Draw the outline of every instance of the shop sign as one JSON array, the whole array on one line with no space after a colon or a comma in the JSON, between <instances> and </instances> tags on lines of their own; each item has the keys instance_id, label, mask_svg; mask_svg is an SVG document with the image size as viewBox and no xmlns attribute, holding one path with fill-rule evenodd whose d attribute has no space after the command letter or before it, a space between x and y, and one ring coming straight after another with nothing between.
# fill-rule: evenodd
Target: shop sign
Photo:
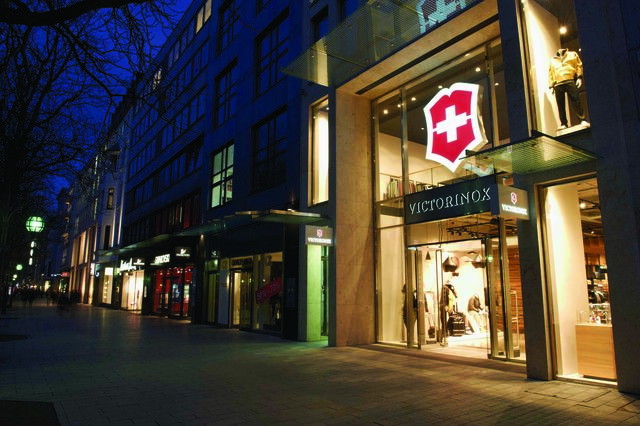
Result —
<instances>
[{"instance_id":1,"label":"shop sign","mask_svg":"<svg viewBox=\"0 0 640 426\"><path fill-rule=\"evenodd\" d=\"M143 268L145 265L145 259L143 258L136 258L132 259L132 265L138 267Z\"/></svg>"},{"instance_id":2,"label":"shop sign","mask_svg":"<svg viewBox=\"0 0 640 426\"><path fill-rule=\"evenodd\" d=\"M278 277L255 292L256 303L260 304L261 303L267 300L271 297L279 294L282 288L282 278Z\"/></svg>"},{"instance_id":3,"label":"shop sign","mask_svg":"<svg viewBox=\"0 0 640 426\"><path fill-rule=\"evenodd\" d=\"M505 218L511 218L516 219L529 220L528 193L524 190L508 186L501 184L497 184L497 197L495 197L492 207L493 214L501 216Z\"/></svg>"},{"instance_id":4,"label":"shop sign","mask_svg":"<svg viewBox=\"0 0 640 426\"><path fill-rule=\"evenodd\" d=\"M191 248L189 247L176 247L175 256L181 258L189 258L191 254Z\"/></svg>"},{"instance_id":5,"label":"shop sign","mask_svg":"<svg viewBox=\"0 0 640 426\"><path fill-rule=\"evenodd\" d=\"M242 258L235 258L231 259L231 268L238 267L251 267L253 264L253 257L246 257Z\"/></svg>"},{"instance_id":6,"label":"shop sign","mask_svg":"<svg viewBox=\"0 0 640 426\"><path fill-rule=\"evenodd\" d=\"M405 196L405 224L419 223L491 211L492 199L496 198L496 190L495 179L492 175L485 177L414 193Z\"/></svg>"},{"instance_id":7,"label":"shop sign","mask_svg":"<svg viewBox=\"0 0 640 426\"><path fill-rule=\"evenodd\" d=\"M156 265L161 264L169 263L170 261L170 254L164 254L162 255L156 256L153 263Z\"/></svg>"},{"instance_id":8,"label":"shop sign","mask_svg":"<svg viewBox=\"0 0 640 426\"><path fill-rule=\"evenodd\" d=\"M333 246L333 229L329 227L320 227L316 226L306 225L305 228L305 239L306 245L314 245L329 246Z\"/></svg>"},{"instance_id":9,"label":"shop sign","mask_svg":"<svg viewBox=\"0 0 640 426\"><path fill-rule=\"evenodd\" d=\"M137 270L137 265L136 267L133 263L133 259L132 258L128 260L121 260L120 265L120 269L119 267L120 272L127 272L133 270Z\"/></svg>"},{"instance_id":10,"label":"shop sign","mask_svg":"<svg viewBox=\"0 0 640 426\"><path fill-rule=\"evenodd\" d=\"M443 88L436 95L424 108L424 112L427 125L427 146L426 159L431 160L443 165L453 172L458 168L467 150L473 151L487 142L479 110L480 94L481 87L475 84L463 83L455 83L449 88Z\"/></svg>"}]
</instances>

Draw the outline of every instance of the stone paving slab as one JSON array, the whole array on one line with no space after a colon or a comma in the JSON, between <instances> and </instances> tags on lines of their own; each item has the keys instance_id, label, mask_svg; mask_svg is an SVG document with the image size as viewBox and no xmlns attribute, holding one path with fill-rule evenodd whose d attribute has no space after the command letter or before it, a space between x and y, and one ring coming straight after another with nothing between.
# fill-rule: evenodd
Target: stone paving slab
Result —
<instances>
[{"instance_id":1,"label":"stone paving slab","mask_svg":"<svg viewBox=\"0 0 640 426\"><path fill-rule=\"evenodd\" d=\"M474 360L379 345L333 348L322 342L293 342L262 334L221 329L163 318L145 317L127 312L81 305L71 312L59 312L56 308L37 301L32 308L13 308L6 314L11 320L0 319L0 333L28 336L25 340L0 340L0 401L24 401L54 406L57 424L64 426L89 425L402 425L440 424L507 425L640 425L640 403L637 396L621 394L614 388L558 381L545 382L526 379L523 365L487 360ZM13 426L11 414L0 410L0 425Z\"/></svg>"}]
</instances>

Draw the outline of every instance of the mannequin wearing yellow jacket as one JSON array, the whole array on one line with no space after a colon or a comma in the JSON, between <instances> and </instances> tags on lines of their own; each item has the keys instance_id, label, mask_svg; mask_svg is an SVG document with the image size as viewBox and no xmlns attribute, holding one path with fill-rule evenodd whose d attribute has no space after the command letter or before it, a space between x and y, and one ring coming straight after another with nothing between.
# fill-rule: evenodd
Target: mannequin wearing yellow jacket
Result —
<instances>
[{"instance_id":1,"label":"mannequin wearing yellow jacket","mask_svg":"<svg viewBox=\"0 0 640 426\"><path fill-rule=\"evenodd\" d=\"M565 93L568 97L572 108L580 120L582 126L589 126L585 116L584 110L580 100L578 90L582 84L582 63L577 53L564 48L560 48L551 60L549 68L549 87L555 94L560 121L559 131L567 128L568 123L565 105Z\"/></svg>"}]
</instances>

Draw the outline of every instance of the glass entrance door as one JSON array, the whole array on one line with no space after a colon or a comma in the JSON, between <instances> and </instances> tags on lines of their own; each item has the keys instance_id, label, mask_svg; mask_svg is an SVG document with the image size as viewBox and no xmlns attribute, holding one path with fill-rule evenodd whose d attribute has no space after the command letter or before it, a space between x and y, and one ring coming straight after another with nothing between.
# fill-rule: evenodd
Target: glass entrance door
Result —
<instances>
[{"instance_id":1,"label":"glass entrance door","mask_svg":"<svg viewBox=\"0 0 640 426\"><path fill-rule=\"evenodd\" d=\"M232 309L232 327L250 328L251 324L251 305L252 301L251 296L251 286L252 276L251 271L239 270L234 270L232 273L231 287L232 291L231 303Z\"/></svg>"},{"instance_id":2,"label":"glass entrance door","mask_svg":"<svg viewBox=\"0 0 640 426\"><path fill-rule=\"evenodd\" d=\"M520 276L519 252L515 226L511 224L507 225L503 219L498 219L499 236L487 240L487 260L488 292L488 300L490 315L490 324L491 346L490 357L513 360L525 360L524 318L522 306L522 290Z\"/></svg>"},{"instance_id":3,"label":"glass entrance door","mask_svg":"<svg viewBox=\"0 0 640 426\"><path fill-rule=\"evenodd\" d=\"M487 259L484 240L475 239L419 247L414 258L421 261L423 281L417 273L418 304L417 302L418 335L423 334L425 343L436 343L443 347L449 347L458 351L463 351L467 355L486 357L490 347L489 308L487 301Z\"/></svg>"},{"instance_id":4,"label":"glass entrance door","mask_svg":"<svg viewBox=\"0 0 640 426\"><path fill-rule=\"evenodd\" d=\"M253 298L250 296L253 294L252 290L252 275L251 271L242 271L240 274L240 327L243 328L251 328L251 315Z\"/></svg>"}]
</instances>

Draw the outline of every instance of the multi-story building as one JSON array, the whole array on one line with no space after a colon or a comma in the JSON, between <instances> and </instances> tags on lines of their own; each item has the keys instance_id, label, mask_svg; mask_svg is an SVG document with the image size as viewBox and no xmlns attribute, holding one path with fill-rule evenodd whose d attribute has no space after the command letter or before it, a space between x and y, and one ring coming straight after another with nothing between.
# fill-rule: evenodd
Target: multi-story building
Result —
<instances>
[{"instance_id":1,"label":"multi-story building","mask_svg":"<svg viewBox=\"0 0 640 426\"><path fill-rule=\"evenodd\" d=\"M193 292L202 287L196 285L196 273L203 277L203 261L198 262L196 246L200 243L199 235L178 235L203 224L207 189L209 164L205 136L211 125L207 118L206 107L211 101L208 65L211 52L210 32L212 12L210 0L193 3L160 52L156 66L136 80L136 112L131 121L132 133L131 149L127 156L126 184L122 233L122 246L118 252L123 291L127 293L116 306L129 309L133 305L142 312L181 318L195 318Z\"/></svg>"},{"instance_id":2,"label":"multi-story building","mask_svg":"<svg viewBox=\"0 0 640 426\"><path fill-rule=\"evenodd\" d=\"M91 160L68 189L63 189L58 196L58 219L63 221L60 246L60 290L65 293L72 294L82 302L101 306L120 307L121 300L128 295L123 285L123 276L116 272L120 268L118 252L121 242L121 227L124 197L125 172L126 156L130 148L131 130L130 121L134 111L130 90L128 96L120 103L112 114L108 132L93 154ZM127 308L140 310L139 306L127 304Z\"/></svg>"},{"instance_id":3,"label":"multi-story building","mask_svg":"<svg viewBox=\"0 0 640 426\"><path fill-rule=\"evenodd\" d=\"M291 63L286 72L328 88L326 121L321 113L325 101L314 94L301 109L302 127L309 129L309 159L317 154L315 143L328 144L329 217L336 240L330 256L330 342L337 344L383 342L417 348L441 347L447 350L525 363L529 378L597 379L616 383L621 391L640 393L640 372L634 360L640 318L633 301L640 297L637 220L637 169L631 164L638 146L639 52L638 7L628 1L463 1L426 0L398 2L369 1ZM327 16L333 23L339 1L314 1L304 11L303 38L308 41ZM309 177L322 176L322 168L310 161ZM300 199L313 205L314 185L307 185L312 191Z\"/></svg>"},{"instance_id":4,"label":"multi-story building","mask_svg":"<svg viewBox=\"0 0 640 426\"><path fill-rule=\"evenodd\" d=\"M142 309L135 297L129 290L131 279L130 275L117 273L117 271L127 272L119 262L118 251L121 247L124 194L128 156L131 146L131 120L135 110L131 91L126 98L120 103L113 114L108 133L104 142L96 154L97 173L96 216L96 236L93 251L93 269L92 304L134 310Z\"/></svg>"},{"instance_id":5,"label":"multi-story building","mask_svg":"<svg viewBox=\"0 0 640 426\"><path fill-rule=\"evenodd\" d=\"M524 363L530 378L592 380L615 383L622 392L640 392L633 342L638 339L640 282L636 170L631 163L638 145L638 9L628 1L544 0L470 0L352 1L346 0L226 2L195 1L159 55L158 66L140 79L136 90L145 100L133 118L132 151L128 163L122 248L118 252L121 273L134 278L133 293L143 312L262 332L305 341L326 339L329 346L381 343Z\"/></svg>"},{"instance_id":6,"label":"multi-story building","mask_svg":"<svg viewBox=\"0 0 640 426\"><path fill-rule=\"evenodd\" d=\"M61 272L63 269L63 265L67 266L66 271L68 272L68 265L66 261L66 256L63 261L63 255L66 251L65 247L68 246L68 236L70 216L70 205L68 197L69 189L65 187L60 189L56 198L56 210L53 219L55 226L49 232L44 263L44 267L45 291L49 291L49 296L63 288L67 285L68 274L63 278Z\"/></svg>"},{"instance_id":7,"label":"multi-story building","mask_svg":"<svg viewBox=\"0 0 640 426\"><path fill-rule=\"evenodd\" d=\"M97 206L97 192L98 180L95 175L95 169L91 167L86 167L75 181L70 185L69 198L71 212L70 217L72 221L69 225L68 245L65 246L67 252L62 256L68 263L62 265L64 272L68 277L68 288L64 288L64 292L72 296L74 301L85 303L92 303L93 277L93 257L95 249Z\"/></svg>"}]
</instances>

